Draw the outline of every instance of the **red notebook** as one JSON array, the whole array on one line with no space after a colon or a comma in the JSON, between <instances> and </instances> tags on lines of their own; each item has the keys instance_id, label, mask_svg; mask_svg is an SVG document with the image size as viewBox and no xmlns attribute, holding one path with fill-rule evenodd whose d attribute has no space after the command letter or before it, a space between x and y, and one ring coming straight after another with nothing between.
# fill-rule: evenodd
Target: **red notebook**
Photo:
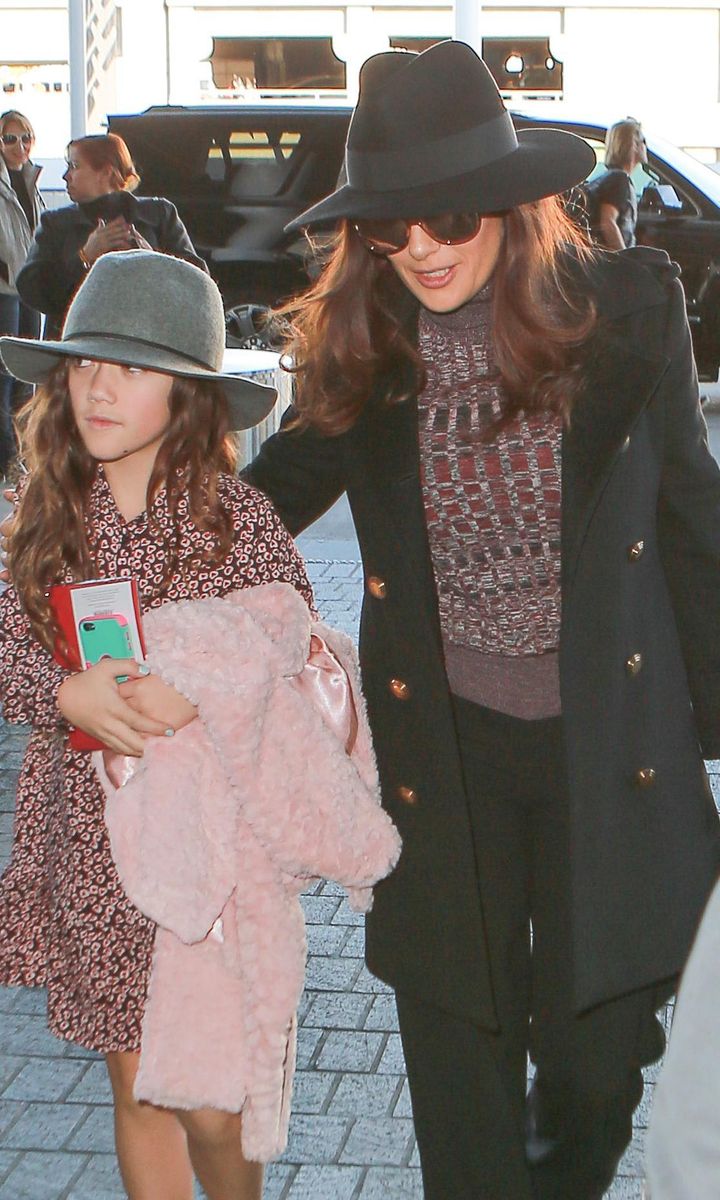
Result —
<instances>
[{"instance_id":1,"label":"red notebook","mask_svg":"<svg viewBox=\"0 0 720 1200\"><path fill-rule=\"evenodd\" d=\"M106 658L133 658L138 662L144 662L145 650L136 580L128 577L84 581L51 586L49 596L61 633L55 644L55 659L64 667L78 672ZM70 735L70 744L74 749L87 751L107 748L102 743L81 731L72 729Z\"/></svg>"}]
</instances>

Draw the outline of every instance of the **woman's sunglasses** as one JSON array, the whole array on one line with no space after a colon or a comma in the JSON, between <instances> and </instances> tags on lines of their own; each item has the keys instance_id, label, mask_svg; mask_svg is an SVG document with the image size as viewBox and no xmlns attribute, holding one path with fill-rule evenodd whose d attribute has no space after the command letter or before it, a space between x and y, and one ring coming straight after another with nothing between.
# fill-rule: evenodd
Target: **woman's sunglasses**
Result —
<instances>
[{"instance_id":1,"label":"woman's sunglasses","mask_svg":"<svg viewBox=\"0 0 720 1200\"><path fill-rule=\"evenodd\" d=\"M404 249L409 243L411 228L416 224L436 241L444 245L462 244L476 236L482 224L482 218L477 212L465 213L446 213L427 218L359 219L353 222L353 229L372 253L382 256L394 254Z\"/></svg>"},{"instance_id":2,"label":"woman's sunglasses","mask_svg":"<svg viewBox=\"0 0 720 1200\"><path fill-rule=\"evenodd\" d=\"M24 146L28 146L32 144L34 140L33 135L25 133L21 135L11 134L6 134L0 135L0 139L5 146L14 146L17 142L21 142Z\"/></svg>"}]
</instances>

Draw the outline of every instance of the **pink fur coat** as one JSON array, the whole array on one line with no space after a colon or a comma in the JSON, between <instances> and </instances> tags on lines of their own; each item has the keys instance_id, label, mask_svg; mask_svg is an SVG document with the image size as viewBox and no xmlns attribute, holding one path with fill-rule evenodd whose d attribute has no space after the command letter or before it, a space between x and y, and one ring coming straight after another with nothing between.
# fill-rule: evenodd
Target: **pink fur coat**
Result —
<instances>
[{"instance_id":1,"label":"pink fur coat","mask_svg":"<svg viewBox=\"0 0 720 1200\"><path fill-rule=\"evenodd\" d=\"M303 987L306 950L300 892L313 878L326 877L347 886L354 908L369 909L372 885L391 871L401 850L397 831L379 805L378 778L350 639L314 621L302 597L287 583L271 583L217 598L168 604L146 614L144 620L150 667L198 706L199 717L170 740L150 739L143 760L121 759L125 782L116 790L98 753L94 761L107 795L106 816L114 859L129 899L158 925L145 1014L136 1098L184 1110L210 1106L243 1114L243 1150L247 1158L264 1162L280 1153L286 1144L296 1036L296 1010Z\"/></svg>"}]
</instances>

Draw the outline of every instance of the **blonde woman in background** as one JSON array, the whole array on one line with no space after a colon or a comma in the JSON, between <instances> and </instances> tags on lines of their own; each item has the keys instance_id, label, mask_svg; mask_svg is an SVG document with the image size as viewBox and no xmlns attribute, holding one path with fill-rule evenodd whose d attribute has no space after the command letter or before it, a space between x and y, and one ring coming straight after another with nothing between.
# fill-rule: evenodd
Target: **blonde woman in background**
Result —
<instances>
[{"instance_id":1,"label":"blonde woman in background","mask_svg":"<svg viewBox=\"0 0 720 1200\"><path fill-rule=\"evenodd\" d=\"M14 109L0 115L0 334L38 337L40 327L39 314L19 297L16 284L17 276L26 259L43 205L36 185L41 169L30 160L35 138L33 127L23 114ZM12 425L12 413L24 396L26 388L0 371L0 475L4 475L15 453L15 443Z\"/></svg>"},{"instance_id":2,"label":"blonde woman in background","mask_svg":"<svg viewBox=\"0 0 720 1200\"><path fill-rule=\"evenodd\" d=\"M612 125L607 131L605 161L607 172L598 182L595 194L598 212L597 221L592 231L594 240L609 249L620 250L636 245L637 195L631 176L637 165L647 163L647 149L645 139L639 122L631 118L627 118Z\"/></svg>"}]
</instances>

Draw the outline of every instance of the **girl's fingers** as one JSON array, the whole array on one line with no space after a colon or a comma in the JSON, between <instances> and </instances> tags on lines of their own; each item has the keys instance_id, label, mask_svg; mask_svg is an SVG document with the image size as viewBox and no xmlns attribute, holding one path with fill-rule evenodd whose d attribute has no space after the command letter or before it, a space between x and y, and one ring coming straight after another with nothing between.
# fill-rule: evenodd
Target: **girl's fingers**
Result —
<instances>
[{"instance_id":1,"label":"girl's fingers","mask_svg":"<svg viewBox=\"0 0 720 1200\"><path fill-rule=\"evenodd\" d=\"M149 674L150 670L146 665L137 663L133 658L124 659L105 659L91 667L90 670L100 673L106 677L108 681L112 680L114 684L129 679L139 679Z\"/></svg>"},{"instance_id":2,"label":"girl's fingers","mask_svg":"<svg viewBox=\"0 0 720 1200\"><path fill-rule=\"evenodd\" d=\"M106 745L116 752L121 754L139 758L143 756L144 744L142 737L138 736L123 723L118 721L103 732L101 739Z\"/></svg>"},{"instance_id":3,"label":"girl's fingers","mask_svg":"<svg viewBox=\"0 0 720 1200\"><path fill-rule=\"evenodd\" d=\"M168 735L168 726L164 723L142 715L130 706L123 703L122 719L130 728L138 733L153 736L163 736Z\"/></svg>"}]
</instances>

